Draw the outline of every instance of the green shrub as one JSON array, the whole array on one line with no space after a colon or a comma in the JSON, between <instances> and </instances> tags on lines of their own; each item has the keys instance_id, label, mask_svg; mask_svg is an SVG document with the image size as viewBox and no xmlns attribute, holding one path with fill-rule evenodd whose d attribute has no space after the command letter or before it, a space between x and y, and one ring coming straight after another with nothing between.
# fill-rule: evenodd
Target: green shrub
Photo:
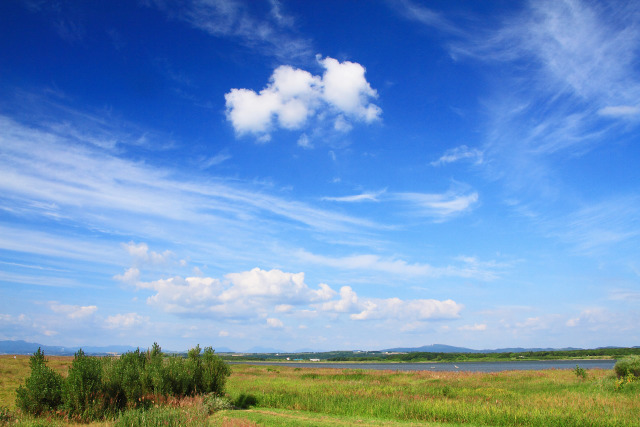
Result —
<instances>
[{"instance_id":1,"label":"green shrub","mask_svg":"<svg viewBox=\"0 0 640 427\"><path fill-rule=\"evenodd\" d=\"M164 375L164 357L160 347L157 343L154 342L152 349L146 353L147 360L146 364L147 368L146 382L148 387L152 390L154 395L165 395L169 394L166 388L163 373Z\"/></svg>"},{"instance_id":2,"label":"green shrub","mask_svg":"<svg viewBox=\"0 0 640 427\"><path fill-rule=\"evenodd\" d=\"M202 381L202 369L201 350L199 344L196 347L189 350L186 362L185 363L185 367L188 372L188 375L190 379L187 386L186 394L191 395L199 392L203 392Z\"/></svg>"},{"instance_id":3,"label":"green shrub","mask_svg":"<svg viewBox=\"0 0 640 427\"><path fill-rule=\"evenodd\" d=\"M614 369L616 374L619 378L627 377L630 375L635 377L640 378L640 356L634 355L623 358L615 363Z\"/></svg>"},{"instance_id":4,"label":"green shrub","mask_svg":"<svg viewBox=\"0 0 640 427\"><path fill-rule=\"evenodd\" d=\"M111 412L115 412L127 408L136 408L147 404L145 397L152 394L147 373L145 370L146 362L146 354L138 349L135 351L126 353L117 358L108 359L105 363L104 372L104 378L102 387L104 395L104 409Z\"/></svg>"},{"instance_id":5,"label":"green shrub","mask_svg":"<svg viewBox=\"0 0 640 427\"><path fill-rule=\"evenodd\" d=\"M185 366L184 359L175 356L168 359L163 372L163 388L166 394L179 397L186 396L192 387L192 379L188 371Z\"/></svg>"},{"instance_id":6,"label":"green shrub","mask_svg":"<svg viewBox=\"0 0 640 427\"><path fill-rule=\"evenodd\" d=\"M62 392L63 380L60 374L47 366L44 354L40 348L30 358L31 375L26 379L24 386L20 386L17 391L16 404L23 411L30 414L38 415L44 412L58 409L62 403Z\"/></svg>"},{"instance_id":7,"label":"green shrub","mask_svg":"<svg viewBox=\"0 0 640 427\"><path fill-rule=\"evenodd\" d=\"M222 410L227 410L235 408L231 403L228 398L217 395L212 393L206 396L204 400L203 405L207 413L210 414Z\"/></svg>"},{"instance_id":8,"label":"green shrub","mask_svg":"<svg viewBox=\"0 0 640 427\"><path fill-rule=\"evenodd\" d=\"M64 383L63 394L64 406L69 411L69 415L85 418L93 418L95 414L96 406L101 395L102 389L102 362L98 358L86 356L80 348L75 355L67 377ZM92 416L89 412L93 412Z\"/></svg>"},{"instance_id":9,"label":"green shrub","mask_svg":"<svg viewBox=\"0 0 640 427\"><path fill-rule=\"evenodd\" d=\"M573 370L576 376L577 377L581 379L586 379L587 377L587 371L583 368L579 367L579 365L576 365L576 368Z\"/></svg>"},{"instance_id":10,"label":"green shrub","mask_svg":"<svg viewBox=\"0 0 640 427\"><path fill-rule=\"evenodd\" d=\"M120 367L118 358L105 358L103 361L103 367L102 386L103 400L102 405L105 412L114 414L124 409L125 409L127 401L124 389L123 378Z\"/></svg>"},{"instance_id":11,"label":"green shrub","mask_svg":"<svg viewBox=\"0 0 640 427\"><path fill-rule=\"evenodd\" d=\"M88 357L81 349L76 353L66 380L46 365L44 354L40 349L30 358L31 375L17 391L17 406L25 412L36 415L63 407L68 411L68 415L76 419L87 420L116 415L126 409L148 408L156 397L181 397L198 394L222 395L227 378L230 374L230 367L215 354L211 347L207 347L202 354L199 345L190 350L187 358L175 357L165 358L159 346L155 342L153 348L147 352L135 351L126 353L117 358L101 358ZM4 415L0 412L0 421Z\"/></svg>"},{"instance_id":12,"label":"green shrub","mask_svg":"<svg viewBox=\"0 0 640 427\"><path fill-rule=\"evenodd\" d=\"M206 347L203 354L201 368L202 368L201 389L203 393L214 393L219 395L223 392L227 377L231 375L231 370L228 364L224 362L221 358L214 354L212 347Z\"/></svg>"}]
</instances>

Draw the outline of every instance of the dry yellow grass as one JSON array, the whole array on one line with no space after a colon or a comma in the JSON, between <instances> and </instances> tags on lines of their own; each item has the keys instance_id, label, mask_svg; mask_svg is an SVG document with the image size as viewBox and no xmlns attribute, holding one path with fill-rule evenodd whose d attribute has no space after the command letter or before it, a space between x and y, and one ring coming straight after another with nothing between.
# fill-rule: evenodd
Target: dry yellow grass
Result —
<instances>
[{"instance_id":1,"label":"dry yellow grass","mask_svg":"<svg viewBox=\"0 0 640 427\"><path fill-rule=\"evenodd\" d=\"M15 403L16 391L19 386L24 384L26 379L30 374L29 360L30 356L26 355L0 355L0 402L6 407L10 409L15 409ZM69 368L73 360L73 356L46 356L48 366L66 376Z\"/></svg>"}]
</instances>

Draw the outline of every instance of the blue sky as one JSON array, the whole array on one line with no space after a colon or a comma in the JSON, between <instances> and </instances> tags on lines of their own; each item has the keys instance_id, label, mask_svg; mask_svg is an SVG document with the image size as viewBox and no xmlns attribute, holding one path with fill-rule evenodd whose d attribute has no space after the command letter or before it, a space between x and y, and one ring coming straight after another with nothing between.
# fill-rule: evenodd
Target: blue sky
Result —
<instances>
[{"instance_id":1,"label":"blue sky","mask_svg":"<svg viewBox=\"0 0 640 427\"><path fill-rule=\"evenodd\" d=\"M640 130L640 6L634 2L541 1L523 2L413 1L321 2L213 0L84 2L2 1L0 13L0 339L21 339L52 345L150 345L156 340L163 348L181 350L198 344L241 351L257 347L293 350L375 349L440 343L474 348L631 346L640 344Z\"/></svg>"}]
</instances>

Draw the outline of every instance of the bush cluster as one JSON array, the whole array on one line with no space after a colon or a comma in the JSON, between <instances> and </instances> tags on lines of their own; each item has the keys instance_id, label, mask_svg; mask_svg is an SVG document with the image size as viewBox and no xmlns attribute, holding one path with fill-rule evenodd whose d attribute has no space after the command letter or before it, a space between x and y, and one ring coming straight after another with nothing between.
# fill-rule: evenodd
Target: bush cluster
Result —
<instances>
[{"instance_id":1,"label":"bush cluster","mask_svg":"<svg viewBox=\"0 0 640 427\"><path fill-rule=\"evenodd\" d=\"M631 377L640 378L640 356L633 355L624 358L616 362L614 369L618 378Z\"/></svg>"},{"instance_id":2,"label":"bush cluster","mask_svg":"<svg viewBox=\"0 0 640 427\"><path fill-rule=\"evenodd\" d=\"M47 366L44 354L40 349L30 358L31 374L17 391L17 406L23 411L37 416L48 411L63 411L67 416L79 419L97 419L110 414L114 415L125 409L144 408L155 402L166 400L170 397L181 397L202 394L222 395L227 376L231 374L229 366L208 347L202 352L199 345L189 351L187 358L177 357L166 357L156 342L147 352L138 350L124 354L119 357L99 358L87 356L81 349L76 353L66 379Z\"/></svg>"}]
</instances>

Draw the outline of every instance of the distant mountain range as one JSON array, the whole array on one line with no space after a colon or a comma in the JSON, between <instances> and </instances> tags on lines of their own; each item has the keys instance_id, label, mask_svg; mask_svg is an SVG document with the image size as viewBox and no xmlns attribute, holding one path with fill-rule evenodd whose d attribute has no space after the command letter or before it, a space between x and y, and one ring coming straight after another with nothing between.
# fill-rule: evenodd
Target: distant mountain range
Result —
<instances>
[{"instance_id":1,"label":"distant mountain range","mask_svg":"<svg viewBox=\"0 0 640 427\"><path fill-rule=\"evenodd\" d=\"M380 352L399 353L424 352L443 353L514 353L534 351L575 350L580 350L582 349L572 347L556 349L552 348L511 348L489 349L479 350L440 344L433 344L420 347L403 347L380 350ZM14 354L18 355L27 354L33 354L39 347L47 355L74 355L80 347L47 346L42 344L26 342L21 340L6 340L0 342L0 354ZM120 354L130 351L135 351L137 347L117 345L112 345L108 346L83 346L82 349L86 354L95 355L106 355L115 353ZM284 353L289 354L307 352L315 352L311 350L302 350L295 352L285 352L274 348L258 347L254 347L243 353L267 354L274 353ZM213 348L218 353L236 353L225 347ZM186 350L180 351L162 350L167 353L186 353ZM619 348L614 346L599 348Z\"/></svg>"},{"instance_id":2,"label":"distant mountain range","mask_svg":"<svg viewBox=\"0 0 640 427\"><path fill-rule=\"evenodd\" d=\"M80 347L49 346L17 340L19 341L0 341L0 354L32 354L41 348L45 355L74 355ZM137 349L131 346L111 345L113 346L91 346L81 347L86 354L105 355L111 353L123 353Z\"/></svg>"},{"instance_id":3,"label":"distant mountain range","mask_svg":"<svg viewBox=\"0 0 640 427\"><path fill-rule=\"evenodd\" d=\"M120 345L98 346L67 347L59 346L49 346L36 343L27 342L22 340L6 340L0 342L0 354L12 354L17 355L32 354L41 348L45 355L60 356L73 356L81 347L85 354L94 355L122 354L131 351L135 351L137 347ZM215 348L216 353L233 352L226 348ZM186 353L186 350L182 351L175 351L163 349L163 352L170 353L178 353L182 352ZM139 348L146 350L146 347Z\"/></svg>"}]
</instances>

